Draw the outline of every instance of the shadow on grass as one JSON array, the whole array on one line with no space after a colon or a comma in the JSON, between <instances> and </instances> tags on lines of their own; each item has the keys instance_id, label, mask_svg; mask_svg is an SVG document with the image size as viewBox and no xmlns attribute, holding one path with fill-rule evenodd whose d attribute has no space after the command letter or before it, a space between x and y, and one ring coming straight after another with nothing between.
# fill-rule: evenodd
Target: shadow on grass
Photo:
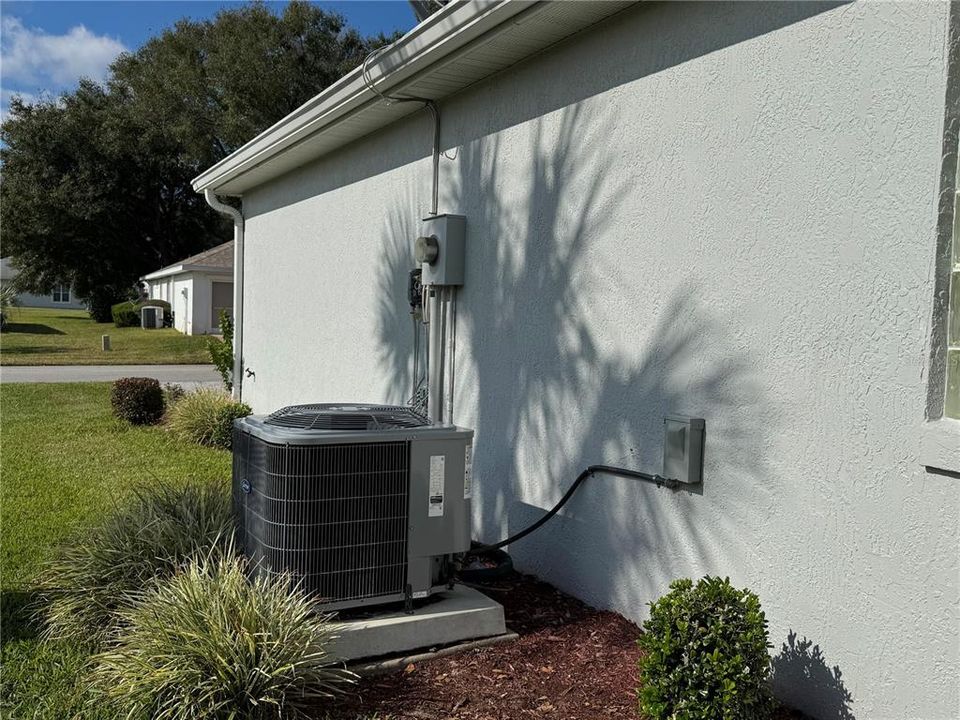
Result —
<instances>
[{"instance_id":1,"label":"shadow on grass","mask_svg":"<svg viewBox=\"0 0 960 720\"><path fill-rule=\"evenodd\" d=\"M0 591L0 643L4 644L24 640L32 640L38 637L40 628L34 616L39 600L38 594L32 590L15 589Z\"/></svg>"},{"instance_id":2,"label":"shadow on grass","mask_svg":"<svg viewBox=\"0 0 960 720\"><path fill-rule=\"evenodd\" d=\"M28 355L67 353L69 348L53 346L22 346L16 347L2 346L2 353L9 355Z\"/></svg>"},{"instance_id":3,"label":"shadow on grass","mask_svg":"<svg viewBox=\"0 0 960 720\"><path fill-rule=\"evenodd\" d=\"M67 334L62 331L47 325L36 323L8 323L4 329L4 333L12 333L50 335L63 335Z\"/></svg>"}]
</instances>

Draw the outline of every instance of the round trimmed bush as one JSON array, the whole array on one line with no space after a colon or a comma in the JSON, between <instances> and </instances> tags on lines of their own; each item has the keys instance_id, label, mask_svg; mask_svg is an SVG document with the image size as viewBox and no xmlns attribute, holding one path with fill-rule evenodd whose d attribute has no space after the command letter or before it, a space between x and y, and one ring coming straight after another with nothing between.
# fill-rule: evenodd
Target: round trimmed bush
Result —
<instances>
[{"instance_id":1,"label":"round trimmed bush","mask_svg":"<svg viewBox=\"0 0 960 720\"><path fill-rule=\"evenodd\" d=\"M232 431L233 419L250 415L251 409L246 404L233 401L229 396L221 391L207 388L199 388L178 400L168 414L168 424L171 430L178 438L203 445L229 449L232 444Z\"/></svg>"},{"instance_id":2,"label":"round trimmed bush","mask_svg":"<svg viewBox=\"0 0 960 720\"><path fill-rule=\"evenodd\" d=\"M160 384L156 379L139 377L120 378L113 384L111 392L111 403L115 415L134 424L154 424L162 418L165 407L164 395Z\"/></svg>"},{"instance_id":3,"label":"round trimmed bush","mask_svg":"<svg viewBox=\"0 0 960 720\"><path fill-rule=\"evenodd\" d=\"M672 582L670 592L651 604L650 618L645 622L639 644L641 649L639 702L641 713L652 720L757 720L770 717L772 701L768 683L770 666L767 622L756 595L747 589L739 590L731 586L728 578L704 577L694 585L689 578Z\"/></svg>"},{"instance_id":4,"label":"round trimmed bush","mask_svg":"<svg viewBox=\"0 0 960 720\"><path fill-rule=\"evenodd\" d=\"M116 628L119 610L128 606L153 582L172 575L197 555L232 553L234 518L230 493L225 484L190 480L182 487L159 485L137 488L129 501L117 509L102 525L91 529L60 548L54 559L47 563L39 578L46 637L98 645L108 639Z\"/></svg>"},{"instance_id":5,"label":"round trimmed bush","mask_svg":"<svg viewBox=\"0 0 960 720\"><path fill-rule=\"evenodd\" d=\"M231 718L250 720L317 717L321 702L337 695L354 676L337 666L325 650L335 628L326 616L317 613L312 601L285 576L262 577L249 581L244 563L238 558L218 557L193 561L185 571L151 589L139 604L123 611L124 629L113 647L94 658L93 682L121 717L149 717L158 720L193 720L197 718Z\"/></svg>"}]
</instances>

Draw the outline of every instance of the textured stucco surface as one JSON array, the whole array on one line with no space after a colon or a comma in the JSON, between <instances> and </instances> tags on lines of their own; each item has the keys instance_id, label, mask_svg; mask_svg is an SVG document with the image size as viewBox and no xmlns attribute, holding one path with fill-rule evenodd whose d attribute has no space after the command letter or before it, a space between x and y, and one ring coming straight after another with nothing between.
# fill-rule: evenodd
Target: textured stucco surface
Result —
<instances>
[{"instance_id":1,"label":"textured stucco surface","mask_svg":"<svg viewBox=\"0 0 960 720\"><path fill-rule=\"evenodd\" d=\"M769 617L778 695L819 718L955 718L958 714L960 480L925 472L918 462L919 431L925 415L946 81L947 4L863 4L840 6L774 4L642 5L444 103L441 208L468 217L467 277L458 318L457 421L475 428L476 535L490 541L521 527L555 502L583 466L603 461L659 470L662 414L682 411L708 420L703 493L675 493L614 478L593 478L555 520L511 550L518 564L592 603L640 619L673 577L721 574L758 592ZM249 193L243 200L247 224L244 363L257 374L244 383L244 397L259 413L300 401L404 401L410 392L411 327L403 296L413 240L429 202L429 120L421 114Z\"/></svg>"}]
</instances>

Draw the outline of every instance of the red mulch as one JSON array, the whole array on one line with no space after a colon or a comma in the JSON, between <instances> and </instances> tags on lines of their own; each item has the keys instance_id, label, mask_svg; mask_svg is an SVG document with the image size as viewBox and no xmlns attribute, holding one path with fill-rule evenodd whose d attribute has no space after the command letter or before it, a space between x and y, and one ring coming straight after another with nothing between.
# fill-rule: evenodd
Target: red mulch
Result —
<instances>
[{"instance_id":1,"label":"red mulch","mask_svg":"<svg viewBox=\"0 0 960 720\"><path fill-rule=\"evenodd\" d=\"M518 640L408 666L404 671L361 680L355 693L338 707L333 719L352 720L362 713L383 715L404 720L522 720L530 717L545 720L600 720L637 718L636 686L638 651L636 640L640 631L636 625L614 612L600 612L532 577L516 574L480 590L504 605L508 628L520 635ZM801 717L785 712L777 715L778 720Z\"/></svg>"}]
</instances>

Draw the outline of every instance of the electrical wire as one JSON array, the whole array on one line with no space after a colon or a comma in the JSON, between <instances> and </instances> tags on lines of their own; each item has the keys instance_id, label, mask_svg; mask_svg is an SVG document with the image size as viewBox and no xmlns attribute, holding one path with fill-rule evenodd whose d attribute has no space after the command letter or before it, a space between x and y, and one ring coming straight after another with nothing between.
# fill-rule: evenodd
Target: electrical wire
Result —
<instances>
[{"instance_id":1,"label":"electrical wire","mask_svg":"<svg viewBox=\"0 0 960 720\"><path fill-rule=\"evenodd\" d=\"M656 474L651 474L630 469L604 465L590 465L580 473L574 482L558 503L537 521L521 531L505 539L493 544L476 546L466 553L467 557L489 551L499 549L520 540L538 529L555 516L587 478L597 473L627 477L653 483L659 487L678 488L681 484L679 480L667 478Z\"/></svg>"},{"instance_id":2,"label":"electrical wire","mask_svg":"<svg viewBox=\"0 0 960 720\"><path fill-rule=\"evenodd\" d=\"M369 66L371 61L393 47L394 42L370 52L365 58L361 67L361 73L365 86L382 100L388 103L419 102L424 104L425 108L429 109L433 117L434 123L434 134L432 159L433 169L433 182L430 214L435 216L438 212L439 170L441 121L439 108L433 99L416 96L399 96L389 95L379 90L374 83Z\"/></svg>"}]
</instances>

